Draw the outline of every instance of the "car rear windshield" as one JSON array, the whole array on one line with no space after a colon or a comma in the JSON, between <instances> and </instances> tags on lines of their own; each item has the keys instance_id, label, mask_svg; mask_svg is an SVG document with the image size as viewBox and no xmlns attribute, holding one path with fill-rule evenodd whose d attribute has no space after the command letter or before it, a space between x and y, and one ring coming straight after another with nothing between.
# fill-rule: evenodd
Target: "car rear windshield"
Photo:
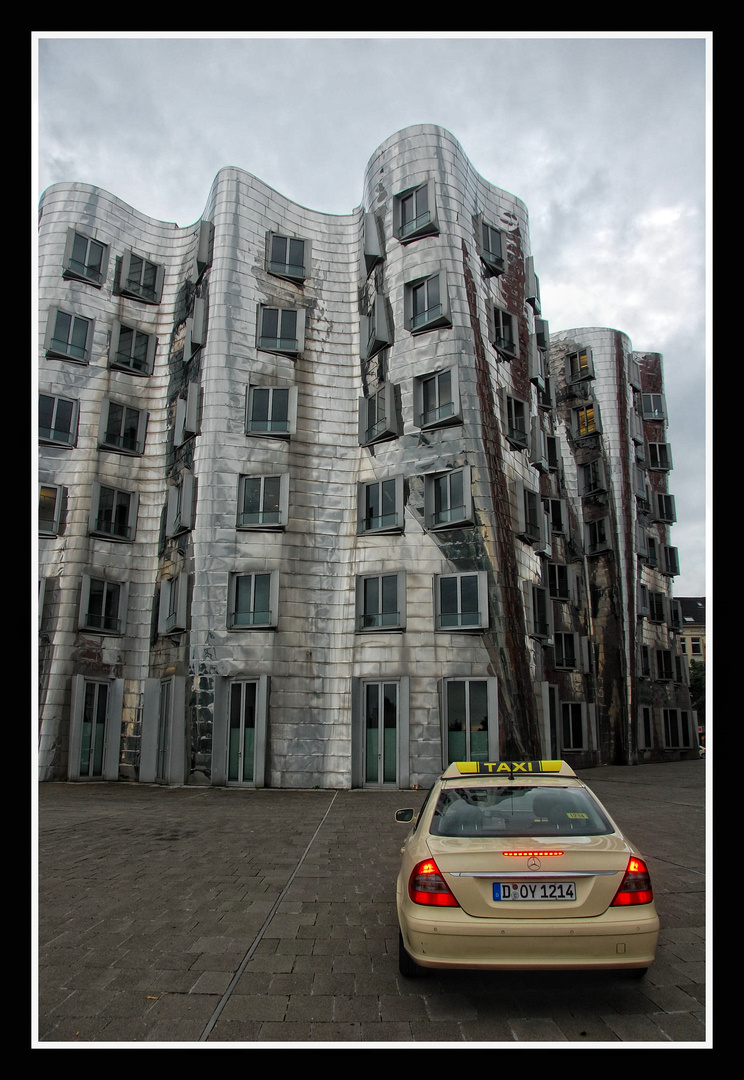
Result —
<instances>
[{"instance_id":1,"label":"car rear windshield","mask_svg":"<svg viewBox=\"0 0 744 1080\"><path fill-rule=\"evenodd\" d=\"M441 836L492 836L496 837L525 836L576 835L585 836L610 834L614 829L590 793L581 788L559 787L546 788L511 785L447 788L442 791L431 822L430 833Z\"/></svg>"}]
</instances>

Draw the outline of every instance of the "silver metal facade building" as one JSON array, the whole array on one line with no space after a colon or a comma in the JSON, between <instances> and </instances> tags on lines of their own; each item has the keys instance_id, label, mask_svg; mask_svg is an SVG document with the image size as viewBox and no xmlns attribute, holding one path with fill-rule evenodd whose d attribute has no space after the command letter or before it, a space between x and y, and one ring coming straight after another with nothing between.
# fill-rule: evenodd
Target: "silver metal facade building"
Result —
<instances>
[{"instance_id":1,"label":"silver metal facade building","mask_svg":"<svg viewBox=\"0 0 744 1080\"><path fill-rule=\"evenodd\" d=\"M690 698L673 631L672 564L650 558L672 559L667 533L674 500L667 493L663 412L644 412L663 401L660 358L634 355L625 336L610 330L569 331L551 340L542 314L524 204L478 176L455 139L441 127L421 126L402 130L377 149L366 170L363 205L348 215L326 215L297 206L239 168L219 171L200 221L186 228L147 218L104 191L79 184L56 184L43 194L40 219L39 530L40 577L39 760L41 779L126 779L154 782L320 787L427 785L452 758L563 755L581 765L686 752ZM603 426L586 433L579 417L583 399L594 401ZM587 488L587 466L596 458L604 487ZM593 369L572 375L569 364L586 349ZM659 594L663 598L650 615L642 605Z\"/></svg>"}]
</instances>

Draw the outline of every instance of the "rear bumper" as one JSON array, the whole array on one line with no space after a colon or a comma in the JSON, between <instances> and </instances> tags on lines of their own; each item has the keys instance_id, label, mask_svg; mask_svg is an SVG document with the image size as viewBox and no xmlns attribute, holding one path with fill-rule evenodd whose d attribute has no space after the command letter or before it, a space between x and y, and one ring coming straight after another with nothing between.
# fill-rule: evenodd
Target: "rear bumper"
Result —
<instances>
[{"instance_id":1,"label":"rear bumper","mask_svg":"<svg viewBox=\"0 0 744 1080\"><path fill-rule=\"evenodd\" d=\"M398 907L399 920L406 951L420 966L435 968L471 968L511 970L565 968L586 969L645 968L654 962L659 930L659 921L653 904L630 909L615 908L595 918L538 920L489 920L474 918L457 909L429 909L405 902Z\"/></svg>"}]
</instances>

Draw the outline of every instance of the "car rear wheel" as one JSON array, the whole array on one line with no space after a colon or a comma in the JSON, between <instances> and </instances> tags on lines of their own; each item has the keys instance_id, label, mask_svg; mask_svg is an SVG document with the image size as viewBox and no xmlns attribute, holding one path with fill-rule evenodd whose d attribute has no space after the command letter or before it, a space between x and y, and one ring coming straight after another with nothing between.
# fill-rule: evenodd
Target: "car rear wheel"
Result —
<instances>
[{"instance_id":1,"label":"car rear wheel","mask_svg":"<svg viewBox=\"0 0 744 1080\"><path fill-rule=\"evenodd\" d=\"M403 940L402 935L399 930L399 970L402 975L407 978L416 978L421 977L424 973L424 969L417 964L406 951Z\"/></svg>"}]
</instances>

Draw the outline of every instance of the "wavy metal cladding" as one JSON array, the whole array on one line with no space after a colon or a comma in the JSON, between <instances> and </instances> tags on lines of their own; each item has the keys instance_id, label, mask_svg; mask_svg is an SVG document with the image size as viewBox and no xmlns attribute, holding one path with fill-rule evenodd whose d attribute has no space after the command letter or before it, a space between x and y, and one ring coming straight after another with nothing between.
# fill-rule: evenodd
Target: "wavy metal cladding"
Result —
<instances>
[{"instance_id":1,"label":"wavy metal cladding","mask_svg":"<svg viewBox=\"0 0 744 1080\"><path fill-rule=\"evenodd\" d=\"M531 633L524 591L541 581L540 552L515 536L516 491L544 486L529 457L505 438L508 396L525 404L527 428L550 423L540 413L530 369L536 310L525 283L529 249L526 207L478 176L455 139L442 128L420 125L391 136L374 154L365 173L363 206L344 216L301 208L239 168L219 171L200 221L186 228L146 218L105 192L81 185L56 185L43 194L40 233L40 342L55 304L96 321L91 354L86 364L42 355L39 391L76 400L80 420L75 446L41 446L40 480L63 489L65 502L59 528L39 543L44 594L40 678L40 762L42 779L78 778L81 696L92 682L108 695L106 746L113 747L114 777L193 783L231 783L230 715L249 700L253 759L247 783L289 787L345 787L376 783L428 785L442 768L446 680L473 681L488 687L487 753L519 757L542 753L540 684L543 679L543 640ZM436 580L442 574L486 581L488 619L470 628L436 627ZM135 454L100 447L100 417L110 398L147 414L145 449ZM123 542L90 528L92 502L101 485L137 494L136 531ZM160 303L148 305L113 290L117 261L130 247L164 269ZM69 228L108 245L108 276L101 286L61 276ZM82 625L86 580L125 584L126 616L113 634ZM132 323L158 339L150 373L112 368L110 345L117 323ZM241 519L247 481L278 476L279 521ZM455 473L467 481L467 512L442 522L431 519L431 496L439 478ZM429 425L418 415L424 383L444 372L456 390L451 416ZM397 575L396 611L359 612L365 584ZM287 403L285 431L252 428L253 401L279 401ZM269 619L233 610L246 584L267 589ZM503 264L495 273L481 251L484 220L501 239ZM396 500L390 529L359 509L379 494ZM377 392L383 417L379 438L359 425ZM507 351L495 347L494 308L511 321ZM371 730L377 692L395 724ZM265 336L270 325L298 331L298 347ZM305 262L292 252L282 238L302 238ZM419 290L431 306L421 317Z\"/></svg>"}]
</instances>

